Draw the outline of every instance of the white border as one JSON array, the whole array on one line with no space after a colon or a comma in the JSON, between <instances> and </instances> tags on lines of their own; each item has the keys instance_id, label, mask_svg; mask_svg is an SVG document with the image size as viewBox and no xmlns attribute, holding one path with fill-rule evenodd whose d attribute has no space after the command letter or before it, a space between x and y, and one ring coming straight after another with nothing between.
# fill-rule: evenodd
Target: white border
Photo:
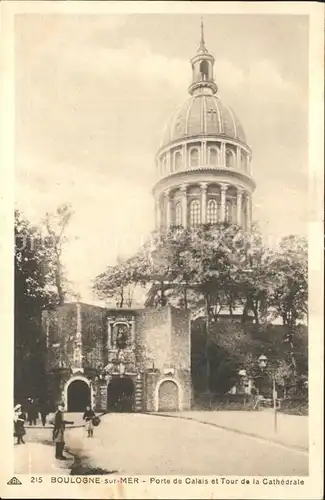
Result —
<instances>
[{"instance_id":1,"label":"white border","mask_svg":"<svg viewBox=\"0 0 325 500\"><path fill-rule=\"evenodd\" d=\"M2 429L1 440L3 455L7 458L3 462L0 474L1 496L7 498L23 497L32 498L207 498L268 498L316 499L322 497L323 468L323 341L323 187L324 149L324 5L316 2L142 2L52 1L4 1L0 2L2 43L1 48L3 77L1 83L2 110L1 119L0 218L1 230L0 269L2 273L0 283L0 317L2 333L0 355L0 363L6 383L2 386ZM13 225L14 189L13 177L14 149L14 15L20 13L107 14L155 13L184 14L257 14L310 15L310 85L309 108L309 221L309 314L310 418L310 474L303 487L248 487L243 488L233 487L192 485L186 488L176 484L166 486L145 484L136 488L133 484L124 485L122 490L112 486L90 488L72 484L63 486L47 483L31 485L28 476L19 476L24 485L15 487L7 486L7 481L13 474L12 418L13 357Z\"/></svg>"}]
</instances>

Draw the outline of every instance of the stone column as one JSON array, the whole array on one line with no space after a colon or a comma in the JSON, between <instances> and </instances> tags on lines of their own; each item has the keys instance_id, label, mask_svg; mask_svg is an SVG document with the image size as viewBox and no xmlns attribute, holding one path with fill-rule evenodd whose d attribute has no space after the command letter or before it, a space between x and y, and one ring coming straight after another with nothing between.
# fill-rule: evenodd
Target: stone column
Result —
<instances>
[{"instance_id":1,"label":"stone column","mask_svg":"<svg viewBox=\"0 0 325 500\"><path fill-rule=\"evenodd\" d=\"M220 163L222 167L225 167L226 161L226 146L225 142L221 142L220 153L221 158L220 159Z\"/></svg>"},{"instance_id":2,"label":"stone column","mask_svg":"<svg viewBox=\"0 0 325 500\"><path fill-rule=\"evenodd\" d=\"M166 226L167 230L170 226L171 224L171 205L170 194L169 190L167 191L165 191L164 196L165 196L166 208Z\"/></svg>"},{"instance_id":3,"label":"stone column","mask_svg":"<svg viewBox=\"0 0 325 500\"><path fill-rule=\"evenodd\" d=\"M142 412L143 410L143 374L139 372L136 377L135 382L134 380L135 392L134 398L135 396L134 405L134 411L137 412Z\"/></svg>"},{"instance_id":4,"label":"stone column","mask_svg":"<svg viewBox=\"0 0 325 500\"><path fill-rule=\"evenodd\" d=\"M202 224L206 224L207 220L207 190L208 184L206 183L200 183L201 191L201 222Z\"/></svg>"},{"instance_id":5,"label":"stone column","mask_svg":"<svg viewBox=\"0 0 325 500\"><path fill-rule=\"evenodd\" d=\"M110 321L108 318L107 327L107 331L108 335L107 338L107 347L109 350L112 349L112 330Z\"/></svg>"},{"instance_id":6,"label":"stone column","mask_svg":"<svg viewBox=\"0 0 325 500\"><path fill-rule=\"evenodd\" d=\"M82 345L82 334L81 311L81 306L79 302L78 302L76 306L77 319L76 330L76 335L74 344L73 359L73 364L72 371L74 372L79 371L83 372Z\"/></svg>"},{"instance_id":7,"label":"stone column","mask_svg":"<svg viewBox=\"0 0 325 500\"><path fill-rule=\"evenodd\" d=\"M228 184L222 184L220 190L221 188L221 208L220 221L223 222L225 221L225 217L226 199L226 193L228 186Z\"/></svg>"},{"instance_id":8,"label":"stone column","mask_svg":"<svg viewBox=\"0 0 325 500\"><path fill-rule=\"evenodd\" d=\"M201 164L206 165L207 163L207 141L205 140L203 140L201 144Z\"/></svg>"},{"instance_id":9,"label":"stone column","mask_svg":"<svg viewBox=\"0 0 325 500\"><path fill-rule=\"evenodd\" d=\"M253 195L249 194L248 198L249 202L248 200L249 206L248 204L249 211L248 209L249 219L249 230L252 224L252 196Z\"/></svg>"},{"instance_id":10,"label":"stone column","mask_svg":"<svg viewBox=\"0 0 325 500\"><path fill-rule=\"evenodd\" d=\"M133 319L130 321L131 331L131 340L132 348L135 344L135 319Z\"/></svg>"},{"instance_id":11,"label":"stone column","mask_svg":"<svg viewBox=\"0 0 325 500\"><path fill-rule=\"evenodd\" d=\"M182 147L182 162L183 166L182 170L186 170L187 168L187 163L188 165L187 158L187 146L185 142Z\"/></svg>"},{"instance_id":12,"label":"stone column","mask_svg":"<svg viewBox=\"0 0 325 500\"><path fill-rule=\"evenodd\" d=\"M242 197L243 191L241 188L237 188L237 199L236 204L237 214L236 221L238 226L242 225L241 224L241 220L242 204Z\"/></svg>"},{"instance_id":13,"label":"stone column","mask_svg":"<svg viewBox=\"0 0 325 500\"><path fill-rule=\"evenodd\" d=\"M241 149L242 148L238 147L236 149L237 156L236 163L237 163L236 167L239 171L241 168Z\"/></svg>"},{"instance_id":14,"label":"stone column","mask_svg":"<svg viewBox=\"0 0 325 500\"><path fill-rule=\"evenodd\" d=\"M245 199L246 217L246 222L245 220L246 225L246 229L248 229L249 230L251 226L251 196L250 194L246 192L245 195Z\"/></svg>"},{"instance_id":15,"label":"stone column","mask_svg":"<svg viewBox=\"0 0 325 500\"><path fill-rule=\"evenodd\" d=\"M182 197L181 196L181 201L182 219L182 224L184 228L187 228L187 187L186 185L182 185L180 189Z\"/></svg>"}]
</instances>

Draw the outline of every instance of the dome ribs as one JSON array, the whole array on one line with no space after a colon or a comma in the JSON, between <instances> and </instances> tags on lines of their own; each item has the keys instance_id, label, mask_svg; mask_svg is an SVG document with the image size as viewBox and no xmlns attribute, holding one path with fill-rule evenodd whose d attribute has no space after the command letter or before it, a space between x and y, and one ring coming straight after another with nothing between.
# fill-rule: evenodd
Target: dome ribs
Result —
<instances>
[{"instance_id":1,"label":"dome ribs","mask_svg":"<svg viewBox=\"0 0 325 500\"><path fill-rule=\"evenodd\" d=\"M237 140L237 128L235 119L234 114L230 107L225 104L224 105L224 106L228 111L231 117L233 123L234 131L234 135Z\"/></svg>"},{"instance_id":2,"label":"dome ribs","mask_svg":"<svg viewBox=\"0 0 325 500\"><path fill-rule=\"evenodd\" d=\"M219 134L225 133L224 132L224 130L222 117L220 113L218 102L219 99L217 98L212 98L212 101L215 107L217 113L219 126L219 131L218 129Z\"/></svg>"}]
</instances>

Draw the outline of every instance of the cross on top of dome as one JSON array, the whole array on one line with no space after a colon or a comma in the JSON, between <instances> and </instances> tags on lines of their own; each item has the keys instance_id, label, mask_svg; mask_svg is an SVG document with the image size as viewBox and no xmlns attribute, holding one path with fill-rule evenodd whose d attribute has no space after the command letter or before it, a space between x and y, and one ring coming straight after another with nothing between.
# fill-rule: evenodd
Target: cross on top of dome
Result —
<instances>
[{"instance_id":1,"label":"cross on top of dome","mask_svg":"<svg viewBox=\"0 0 325 500\"><path fill-rule=\"evenodd\" d=\"M203 18L201 18L201 35L200 44L197 52L199 53L201 52L205 52L207 53L208 51L205 45L204 34L204 27Z\"/></svg>"}]
</instances>

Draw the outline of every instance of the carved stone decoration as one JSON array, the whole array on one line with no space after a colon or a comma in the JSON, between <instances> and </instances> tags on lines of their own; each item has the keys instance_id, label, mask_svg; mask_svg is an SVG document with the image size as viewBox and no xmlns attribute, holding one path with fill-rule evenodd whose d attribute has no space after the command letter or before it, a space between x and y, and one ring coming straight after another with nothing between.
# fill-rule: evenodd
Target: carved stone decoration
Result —
<instances>
[{"instance_id":1,"label":"carved stone decoration","mask_svg":"<svg viewBox=\"0 0 325 500\"><path fill-rule=\"evenodd\" d=\"M108 350L119 350L124 349L129 350L133 348L135 336L134 327L135 322L133 316L127 317L121 316L108 317Z\"/></svg>"},{"instance_id":2,"label":"carved stone decoration","mask_svg":"<svg viewBox=\"0 0 325 500\"><path fill-rule=\"evenodd\" d=\"M125 349L128 345L130 341L130 326L124 323L119 323L113 326L113 342L115 345L117 349Z\"/></svg>"}]
</instances>

